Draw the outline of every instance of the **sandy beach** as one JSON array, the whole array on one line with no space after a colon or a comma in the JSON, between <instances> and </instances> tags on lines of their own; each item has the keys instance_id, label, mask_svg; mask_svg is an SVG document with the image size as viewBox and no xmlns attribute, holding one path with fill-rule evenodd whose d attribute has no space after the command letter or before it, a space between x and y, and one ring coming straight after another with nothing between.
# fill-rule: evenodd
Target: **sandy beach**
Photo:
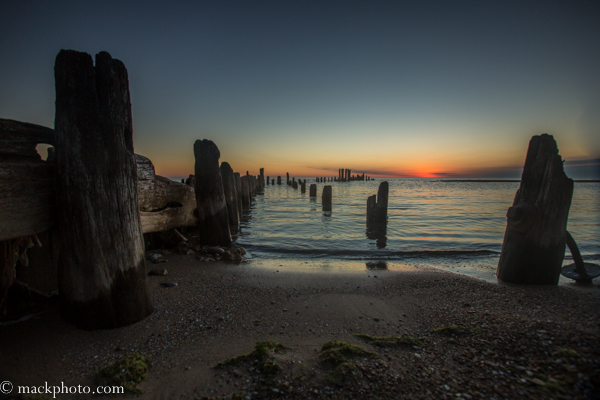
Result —
<instances>
[{"instance_id":1,"label":"sandy beach","mask_svg":"<svg viewBox=\"0 0 600 400\"><path fill-rule=\"evenodd\" d=\"M168 276L148 276L155 310L151 316L131 326L112 330L82 331L61 320L57 305L50 306L29 319L0 327L0 376L14 385L94 385L94 374L102 367L128 354L139 353L153 360L147 377L139 386L145 393L117 395L121 398L180 399L220 398L233 395L237 398L376 398L597 398L600 391L600 288L597 281L591 286L527 287L493 283L428 267L398 266L387 270L337 271L299 270L282 267L258 268L242 263L200 262L193 256L167 255L168 262L149 266L169 269ZM289 347L271 357L282 368L274 377L266 376L251 361L214 369L217 363L252 350L257 341L275 340ZM323 344L333 339L360 345L378 356L352 358L353 369L337 375L318 358ZM376 346L354 335L407 335L420 341L419 345ZM432 330L453 325L457 327L436 332ZM178 283L173 287L159 286L166 282ZM61 395L56 398L90 397Z\"/></svg>"}]
</instances>

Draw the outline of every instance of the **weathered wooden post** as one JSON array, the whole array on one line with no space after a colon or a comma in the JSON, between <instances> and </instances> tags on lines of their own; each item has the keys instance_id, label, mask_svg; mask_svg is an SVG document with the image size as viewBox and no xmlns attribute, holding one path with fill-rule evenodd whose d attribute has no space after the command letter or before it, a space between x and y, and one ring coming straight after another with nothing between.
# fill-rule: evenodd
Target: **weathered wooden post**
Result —
<instances>
[{"instance_id":1,"label":"weathered wooden post","mask_svg":"<svg viewBox=\"0 0 600 400\"><path fill-rule=\"evenodd\" d=\"M266 185L269 185L270 181L270 176L267 176L266 181Z\"/></svg>"},{"instance_id":2,"label":"weathered wooden post","mask_svg":"<svg viewBox=\"0 0 600 400\"><path fill-rule=\"evenodd\" d=\"M199 237L201 243L212 245L228 245L232 242L229 225L229 218L227 208L221 173L219 166L220 151L214 142L210 140L205 139L194 142L195 172L196 179L195 186L195 191L197 202Z\"/></svg>"},{"instance_id":3,"label":"weathered wooden post","mask_svg":"<svg viewBox=\"0 0 600 400\"><path fill-rule=\"evenodd\" d=\"M249 186L248 176L246 175L245 175L241 177L241 184L242 202L243 208L247 209L250 207L251 203L250 191Z\"/></svg>"},{"instance_id":4,"label":"weathered wooden post","mask_svg":"<svg viewBox=\"0 0 600 400\"><path fill-rule=\"evenodd\" d=\"M317 185L315 184L311 184L309 188L309 196L312 197L316 197L317 195Z\"/></svg>"},{"instance_id":5,"label":"weathered wooden post","mask_svg":"<svg viewBox=\"0 0 600 400\"><path fill-rule=\"evenodd\" d=\"M277 179L277 184L280 185L282 184L281 176L278 176Z\"/></svg>"},{"instance_id":6,"label":"weathered wooden post","mask_svg":"<svg viewBox=\"0 0 600 400\"><path fill-rule=\"evenodd\" d=\"M301 182L301 193L305 193L306 191L306 180L302 181Z\"/></svg>"},{"instance_id":7,"label":"weathered wooden post","mask_svg":"<svg viewBox=\"0 0 600 400\"><path fill-rule=\"evenodd\" d=\"M233 170L228 162L222 162L220 167L223 185L224 192L227 208L230 226L238 226L240 221L239 210L237 202L238 200L237 189Z\"/></svg>"},{"instance_id":8,"label":"weathered wooden post","mask_svg":"<svg viewBox=\"0 0 600 400\"><path fill-rule=\"evenodd\" d=\"M86 329L112 328L132 324L148 316L153 311L147 284L143 241L136 181L136 163L134 158L131 108L127 72L124 64L104 52L97 54L95 68L90 54L61 50L57 56L55 66L56 102L55 128L56 136L56 198L59 236L58 283L63 317L77 326Z\"/></svg>"},{"instance_id":9,"label":"weathered wooden post","mask_svg":"<svg viewBox=\"0 0 600 400\"><path fill-rule=\"evenodd\" d=\"M377 195L373 195L368 198L367 203L367 225L378 224L386 224L387 222L388 194L389 196L389 185L387 181L385 181L380 183Z\"/></svg>"},{"instance_id":10,"label":"weathered wooden post","mask_svg":"<svg viewBox=\"0 0 600 400\"><path fill-rule=\"evenodd\" d=\"M332 211L332 188L330 185L326 185L323 189L322 196L322 205L323 211Z\"/></svg>"},{"instance_id":11,"label":"weathered wooden post","mask_svg":"<svg viewBox=\"0 0 600 400\"><path fill-rule=\"evenodd\" d=\"M261 192L263 191L265 187L265 183L264 168L260 168L259 181L259 185L260 187L259 192Z\"/></svg>"},{"instance_id":12,"label":"weathered wooden post","mask_svg":"<svg viewBox=\"0 0 600 400\"><path fill-rule=\"evenodd\" d=\"M565 175L561 158L554 138L546 133L531 138L520 185L512 205L507 212L507 225L497 271L497 278L506 282L522 284L558 284L562 262L564 258L567 220L573 191L573 181Z\"/></svg>"},{"instance_id":13,"label":"weathered wooden post","mask_svg":"<svg viewBox=\"0 0 600 400\"><path fill-rule=\"evenodd\" d=\"M241 221L243 210L243 203L242 197L243 199L242 190L242 185L240 173L236 172L234 172L234 178L236 186L237 202L239 219Z\"/></svg>"},{"instance_id":14,"label":"weathered wooden post","mask_svg":"<svg viewBox=\"0 0 600 400\"><path fill-rule=\"evenodd\" d=\"M286 172L286 182L289 186L290 179L289 181L289 173Z\"/></svg>"}]
</instances>

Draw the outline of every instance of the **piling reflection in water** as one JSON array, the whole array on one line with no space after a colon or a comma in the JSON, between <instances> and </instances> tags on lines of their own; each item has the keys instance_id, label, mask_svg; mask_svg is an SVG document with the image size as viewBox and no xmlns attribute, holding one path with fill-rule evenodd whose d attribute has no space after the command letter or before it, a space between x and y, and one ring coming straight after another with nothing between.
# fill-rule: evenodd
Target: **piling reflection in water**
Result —
<instances>
[{"instance_id":1,"label":"piling reflection in water","mask_svg":"<svg viewBox=\"0 0 600 400\"><path fill-rule=\"evenodd\" d=\"M387 262L385 261L373 261L369 262L366 262L366 266L367 270L386 270L388 269Z\"/></svg>"},{"instance_id":2,"label":"piling reflection in water","mask_svg":"<svg viewBox=\"0 0 600 400\"><path fill-rule=\"evenodd\" d=\"M381 224L371 223L366 229L366 235L369 240L376 240L376 245L378 249L382 249L386 247L387 241L387 224Z\"/></svg>"}]
</instances>

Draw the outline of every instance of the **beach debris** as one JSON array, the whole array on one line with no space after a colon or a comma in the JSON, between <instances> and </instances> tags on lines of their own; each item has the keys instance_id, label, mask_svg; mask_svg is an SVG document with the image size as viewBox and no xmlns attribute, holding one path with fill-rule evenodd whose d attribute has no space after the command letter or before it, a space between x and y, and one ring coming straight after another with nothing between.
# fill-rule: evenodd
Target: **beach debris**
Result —
<instances>
[{"instance_id":1,"label":"beach debris","mask_svg":"<svg viewBox=\"0 0 600 400\"><path fill-rule=\"evenodd\" d=\"M148 372L151 359L137 353L133 353L118 360L99 370L95 376L95 381L97 385L112 386L122 386L126 391L137 394L143 393L143 390L137 387L146 377Z\"/></svg>"},{"instance_id":2,"label":"beach debris","mask_svg":"<svg viewBox=\"0 0 600 400\"><path fill-rule=\"evenodd\" d=\"M170 287L174 287L178 286L178 283L170 282L165 282L158 284L162 287L168 288Z\"/></svg>"},{"instance_id":3,"label":"beach debris","mask_svg":"<svg viewBox=\"0 0 600 400\"><path fill-rule=\"evenodd\" d=\"M566 243L573 257L574 263L562 267L561 272L562 275L568 278L573 279L578 283L582 283L584 284L591 283L592 279L600 276L600 265L584 262L577 245L574 239L570 233L566 230Z\"/></svg>"},{"instance_id":4,"label":"beach debris","mask_svg":"<svg viewBox=\"0 0 600 400\"><path fill-rule=\"evenodd\" d=\"M161 276L165 276L168 274L168 270L163 268L159 269L153 269L149 271L148 275Z\"/></svg>"}]
</instances>

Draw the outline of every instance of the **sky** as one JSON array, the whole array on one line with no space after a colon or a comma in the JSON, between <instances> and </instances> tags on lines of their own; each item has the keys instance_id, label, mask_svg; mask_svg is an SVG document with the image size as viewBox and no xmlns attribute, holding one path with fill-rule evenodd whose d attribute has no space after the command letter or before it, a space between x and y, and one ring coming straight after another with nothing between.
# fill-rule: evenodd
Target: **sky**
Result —
<instances>
[{"instance_id":1,"label":"sky","mask_svg":"<svg viewBox=\"0 0 600 400\"><path fill-rule=\"evenodd\" d=\"M193 143L198 139L212 139L221 150L221 161L228 161L236 172L256 174L262 166L267 176L336 176L341 167L376 177L461 177L520 178L530 137L546 132L555 136L568 176L577 179L600 179L600 2L596 0L490 1L271 1L39 1L2 1L0 16L0 117L53 127L55 94L53 70L56 56L61 49L73 49L94 55L104 50L123 62L128 70L132 104L135 152L151 159L158 175L186 176L194 170Z\"/></svg>"}]
</instances>

